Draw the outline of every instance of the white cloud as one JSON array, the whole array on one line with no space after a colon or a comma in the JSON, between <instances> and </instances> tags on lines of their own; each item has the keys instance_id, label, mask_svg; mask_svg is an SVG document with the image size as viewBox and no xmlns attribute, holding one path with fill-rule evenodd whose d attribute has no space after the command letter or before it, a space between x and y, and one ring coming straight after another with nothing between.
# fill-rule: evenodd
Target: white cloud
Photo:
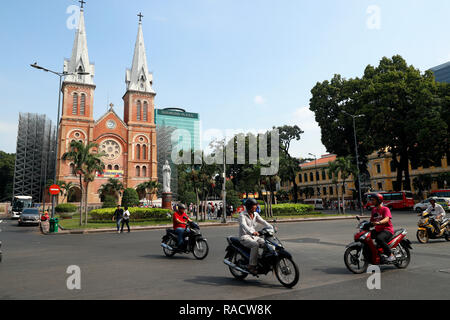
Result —
<instances>
[{"instance_id":1,"label":"white cloud","mask_svg":"<svg viewBox=\"0 0 450 320\"><path fill-rule=\"evenodd\" d=\"M265 104L266 102L266 100L261 96L255 96L254 101L255 104L260 105Z\"/></svg>"},{"instance_id":2,"label":"white cloud","mask_svg":"<svg viewBox=\"0 0 450 320\"><path fill-rule=\"evenodd\" d=\"M301 141L294 141L291 146L290 154L295 157L310 158L309 153L315 154L319 157L327 153L326 150L321 141L321 130L318 124L315 120L315 116L313 112L309 110L309 107L301 107L294 111L290 120L290 124L299 126L304 132L301 137Z\"/></svg>"}]
</instances>

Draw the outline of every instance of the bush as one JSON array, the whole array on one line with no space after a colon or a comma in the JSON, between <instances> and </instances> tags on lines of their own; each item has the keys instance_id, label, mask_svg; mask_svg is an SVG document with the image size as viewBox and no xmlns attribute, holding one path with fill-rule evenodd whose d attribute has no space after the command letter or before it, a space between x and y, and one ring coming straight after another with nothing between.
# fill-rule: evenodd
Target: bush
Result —
<instances>
[{"instance_id":1,"label":"bush","mask_svg":"<svg viewBox=\"0 0 450 320\"><path fill-rule=\"evenodd\" d=\"M77 206L73 204L68 203L66 204L60 204L56 206L55 211L57 213L70 213L77 212L78 208Z\"/></svg>"},{"instance_id":2,"label":"bush","mask_svg":"<svg viewBox=\"0 0 450 320\"><path fill-rule=\"evenodd\" d=\"M102 207L105 208L115 208L117 205L117 201L116 197L115 197L111 195L106 195L105 197L104 195L104 199Z\"/></svg>"},{"instance_id":3,"label":"bush","mask_svg":"<svg viewBox=\"0 0 450 320\"><path fill-rule=\"evenodd\" d=\"M289 203L287 204L280 204L272 205L272 209L274 217L275 216L288 216L303 215L314 214L314 206L310 205L298 204L293 204ZM261 208L262 214L264 211L264 206L262 206Z\"/></svg>"},{"instance_id":4,"label":"bush","mask_svg":"<svg viewBox=\"0 0 450 320\"><path fill-rule=\"evenodd\" d=\"M127 207L131 207L138 206L139 204L139 196L136 190L132 188L126 188L123 194L122 202L122 206Z\"/></svg>"},{"instance_id":5,"label":"bush","mask_svg":"<svg viewBox=\"0 0 450 320\"><path fill-rule=\"evenodd\" d=\"M129 208L130 216L130 221L151 221L170 220L171 210L167 209L153 208ZM91 219L97 221L111 221L113 218L115 210L114 208L106 208L104 209L97 209L90 212Z\"/></svg>"}]
</instances>

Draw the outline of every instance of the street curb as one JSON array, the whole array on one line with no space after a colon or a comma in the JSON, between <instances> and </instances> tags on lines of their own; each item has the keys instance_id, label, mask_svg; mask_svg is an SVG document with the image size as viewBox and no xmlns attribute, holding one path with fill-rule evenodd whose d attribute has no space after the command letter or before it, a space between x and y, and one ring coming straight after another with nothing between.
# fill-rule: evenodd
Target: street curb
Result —
<instances>
[{"instance_id":1,"label":"street curb","mask_svg":"<svg viewBox=\"0 0 450 320\"><path fill-rule=\"evenodd\" d=\"M284 219L282 220L266 220L270 223L289 223L308 222L329 221L348 220L352 220L356 219L356 216L346 216L342 217L335 217L313 218ZM117 233L117 228L109 228L107 229L92 229L70 230L63 230L57 233L49 234L45 235L50 235L85 234L108 233ZM143 231L160 230L164 230L173 226L171 225L162 225L158 226L136 227L130 229L133 231ZM203 228L208 227L228 227L238 225L238 222L234 221L226 224L220 223L202 223L198 224ZM365 216L358 216L361 218L369 218L371 217Z\"/></svg>"}]
</instances>

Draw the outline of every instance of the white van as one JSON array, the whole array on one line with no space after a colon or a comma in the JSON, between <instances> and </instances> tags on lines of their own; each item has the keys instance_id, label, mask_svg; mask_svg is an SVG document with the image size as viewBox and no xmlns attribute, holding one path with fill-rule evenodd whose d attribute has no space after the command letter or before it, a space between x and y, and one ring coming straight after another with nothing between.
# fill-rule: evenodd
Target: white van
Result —
<instances>
[{"instance_id":1,"label":"white van","mask_svg":"<svg viewBox=\"0 0 450 320\"><path fill-rule=\"evenodd\" d=\"M305 201L304 199L304 204L313 205L315 210L323 210L324 208L323 204L323 200L321 199L306 199Z\"/></svg>"}]
</instances>

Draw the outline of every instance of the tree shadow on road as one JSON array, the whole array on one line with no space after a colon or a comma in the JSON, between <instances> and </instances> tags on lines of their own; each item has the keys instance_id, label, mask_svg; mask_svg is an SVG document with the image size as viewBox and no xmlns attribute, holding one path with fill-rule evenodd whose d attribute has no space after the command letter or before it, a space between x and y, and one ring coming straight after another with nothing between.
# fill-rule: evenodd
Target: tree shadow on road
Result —
<instances>
[{"instance_id":1,"label":"tree shadow on road","mask_svg":"<svg viewBox=\"0 0 450 320\"><path fill-rule=\"evenodd\" d=\"M195 261L195 260L191 255L191 257L187 255L176 255L172 257L168 257L163 254L158 254L160 255L155 254L152 254L148 255L140 256L141 258L145 258L155 260L163 260L167 261L180 260L190 260Z\"/></svg>"},{"instance_id":2,"label":"tree shadow on road","mask_svg":"<svg viewBox=\"0 0 450 320\"><path fill-rule=\"evenodd\" d=\"M340 275L349 274L349 271L345 268L328 267L325 267L321 268L316 268L312 270L315 271L319 271L328 274L336 275Z\"/></svg>"},{"instance_id":3,"label":"tree shadow on road","mask_svg":"<svg viewBox=\"0 0 450 320\"><path fill-rule=\"evenodd\" d=\"M192 279L187 279L183 281L199 285L222 286L248 287L251 286L261 288L280 288L281 285L272 284L268 283L265 283L263 279L254 279L238 280L232 277L210 276L198 276Z\"/></svg>"}]
</instances>

